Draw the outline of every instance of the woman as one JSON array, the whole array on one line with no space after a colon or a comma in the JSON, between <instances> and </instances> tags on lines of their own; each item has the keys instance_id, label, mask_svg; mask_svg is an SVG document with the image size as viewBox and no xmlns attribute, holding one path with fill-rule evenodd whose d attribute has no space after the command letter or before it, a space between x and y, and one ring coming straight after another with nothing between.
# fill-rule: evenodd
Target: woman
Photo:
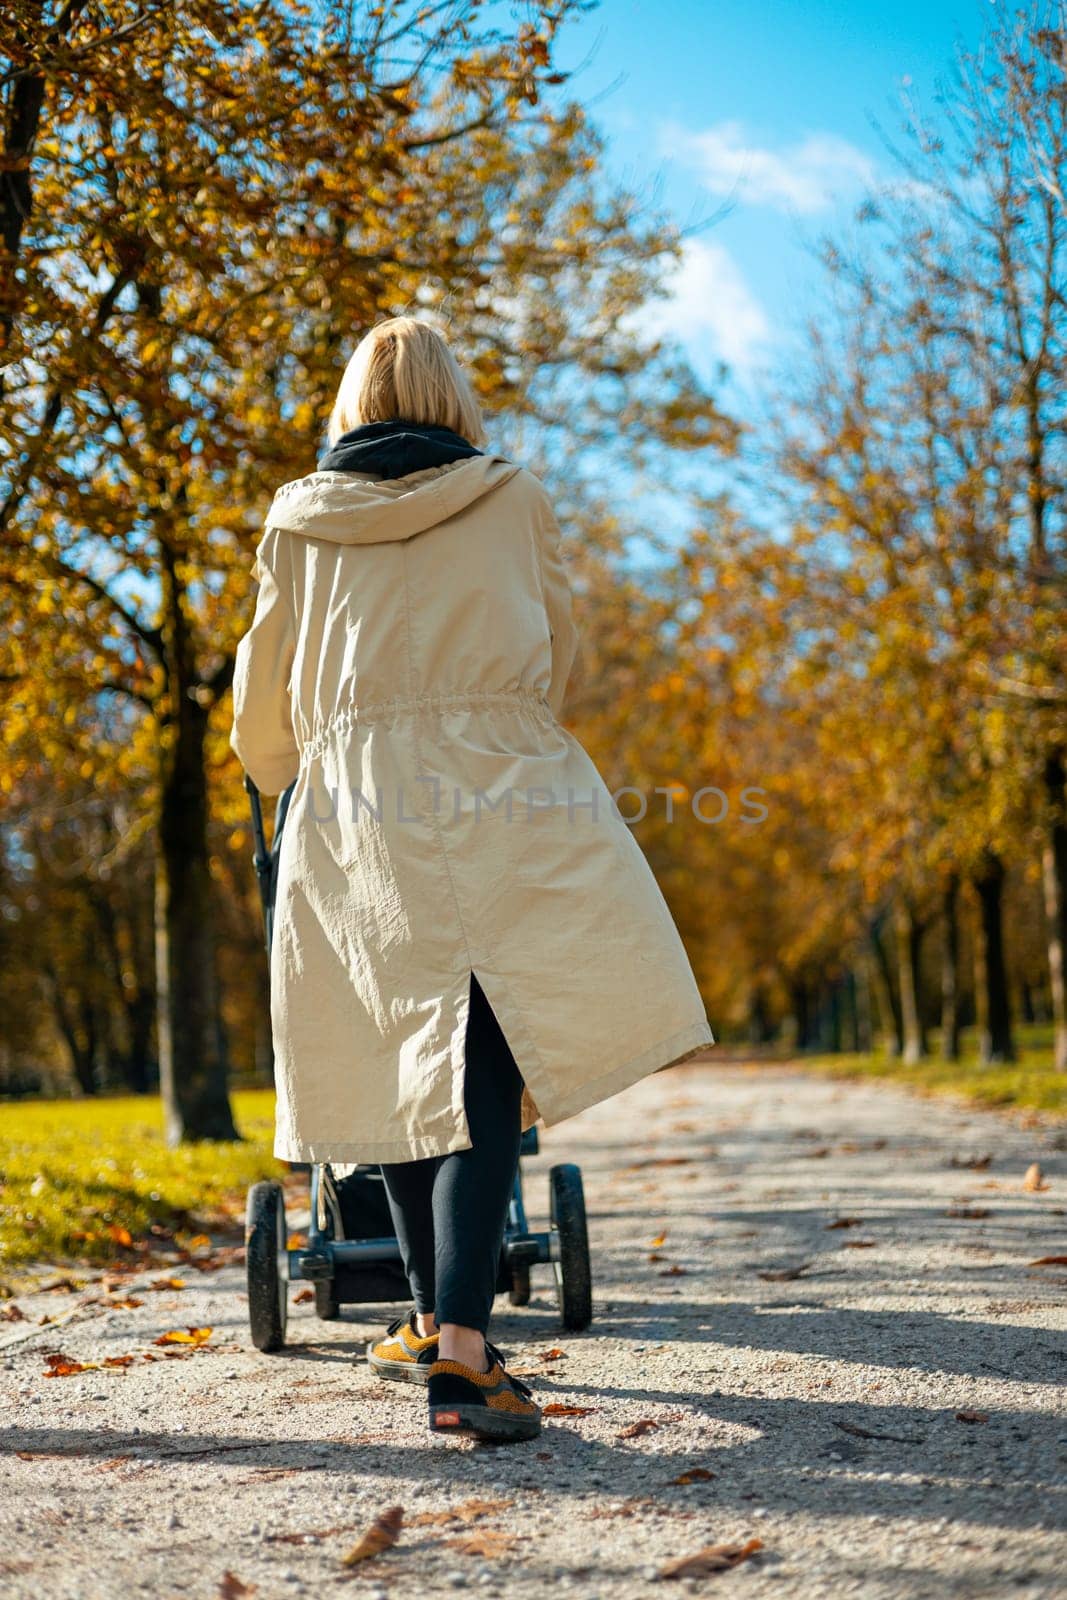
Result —
<instances>
[{"instance_id":1,"label":"woman","mask_svg":"<svg viewBox=\"0 0 1067 1600\"><path fill-rule=\"evenodd\" d=\"M290 1162L379 1162L415 1304L367 1354L381 1377L428 1381L430 1429L504 1440L536 1435L541 1411L486 1336L521 1132L540 1116L549 1126L714 1041L678 932L643 856L588 755L558 721L577 644L558 524L543 484L527 469L488 449L474 392L442 336L425 322L401 316L372 328L347 364L329 424L330 449L315 471L277 490L256 555L258 593L252 626L237 648L231 745L260 790L274 795L295 781L281 849L271 964L271 1008L278 1094L275 1155Z\"/></svg>"}]
</instances>

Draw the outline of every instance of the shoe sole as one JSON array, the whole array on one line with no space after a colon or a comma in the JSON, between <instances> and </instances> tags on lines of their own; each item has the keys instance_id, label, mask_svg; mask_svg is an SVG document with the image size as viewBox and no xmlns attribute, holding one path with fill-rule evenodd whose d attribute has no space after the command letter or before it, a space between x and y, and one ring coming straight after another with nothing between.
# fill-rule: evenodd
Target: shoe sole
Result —
<instances>
[{"instance_id":1,"label":"shoe sole","mask_svg":"<svg viewBox=\"0 0 1067 1600\"><path fill-rule=\"evenodd\" d=\"M368 1364L378 1377L390 1380L426 1385L429 1380L429 1366L425 1364L392 1360L376 1357L373 1353L373 1345L369 1345L367 1353Z\"/></svg>"},{"instance_id":2,"label":"shoe sole","mask_svg":"<svg viewBox=\"0 0 1067 1600\"><path fill-rule=\"evenodd\" d=\"M502 1443L523 1441L538 1437L542 1431L540 1414L530 1417L523 1417L512 1413L496 1412L485 1406L459 1403L430 1408L429 1428L431 1432L458 1436L472 1436L485 1442Z\"/></svg>"}]
</instances>

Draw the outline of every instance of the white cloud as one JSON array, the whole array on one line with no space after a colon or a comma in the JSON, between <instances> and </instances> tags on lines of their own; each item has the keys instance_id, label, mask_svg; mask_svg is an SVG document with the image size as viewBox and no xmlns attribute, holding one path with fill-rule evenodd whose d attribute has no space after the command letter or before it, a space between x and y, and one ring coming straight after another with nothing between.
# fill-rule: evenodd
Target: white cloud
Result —
<instances>
[{"instance_id":1,"label":"white cloud","mask_svg":"<svg viewBox=\"0 0 1067 1600\"><path fill-rule=\"evenodd\" d=\"M640 330L652 337L671 335L683 342L691 358L710 353L713 358L724 360L738 375L749 372L772 333L768 318L729 252L719 244L696 239L685 242L682 260L671 267L664 280L669 298L648 302L639 313Z\"/></svg>"},{"instance_id":2,"label":"white cloud","mask_svg":"<svg viewBox=\"0 0 1067 1600\"><path fill-rule=\"evenodd\" d=\"M875 182L877 165L865 152L845 139L829 133L814 133L776 150L762 146L747 139L741 122L725 121L698 132L690 132L677 123L665 123L660 130L660 148L665 155L685 162L696 170L706 188L714 195L809 215L826 209L842 195Z\"/></svg>"}]
</instances>

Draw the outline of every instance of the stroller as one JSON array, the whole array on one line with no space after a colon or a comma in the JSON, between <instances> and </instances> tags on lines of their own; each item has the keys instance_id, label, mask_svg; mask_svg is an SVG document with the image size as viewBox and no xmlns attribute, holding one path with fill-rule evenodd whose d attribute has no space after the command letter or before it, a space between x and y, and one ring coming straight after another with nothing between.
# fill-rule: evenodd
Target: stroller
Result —
<instances>
[{"instance_id":1,"label":"stroller","mask_svg":"<svg viewBox=\"0 0 1067 1600\"><path fill-rule=\"evenodd\" d=\"M305 1246L290 1249L282 1184L276 1180L260 1181L249 1189L246 1219L246 1254L249 1315L253 1345L261 1351L277 1351L285 1345L289 1283L301 1279L313 1286L316 1314L323 1320L337 1320L342 1304L408 1301L410 1294L379 1168L368 1163L340 1166L318 1163L292 1167L310 1172L310 1222ZM529 1303L532 1265L546 1262L552 1265L561 1320L566 1330L584 1329L592 1320L591 1275L582 1175L577 1164L554 1164L549 1173L550 1227L544 1232L530 1232L524 1206L520 1157L539 1153L536 1128L525 1132L502 1242L496 1289L518 1307ZM266 843L260 794L247 773L244 782L250 800L255 850L253 859L264 913L268 966L271 951L280 844L294 783L277 800L270 848Z\"/></svg>"}]
</instances>

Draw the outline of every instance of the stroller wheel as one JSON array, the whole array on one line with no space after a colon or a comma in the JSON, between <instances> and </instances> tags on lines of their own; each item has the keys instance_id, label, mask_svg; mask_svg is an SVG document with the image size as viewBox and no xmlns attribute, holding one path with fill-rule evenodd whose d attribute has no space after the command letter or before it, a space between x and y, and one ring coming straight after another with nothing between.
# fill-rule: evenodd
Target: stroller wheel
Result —
<instances>
[{"instance_id":1,"label":"stroller wheel","mask_svg":"<svg viewBox=\"0 0 1067 1600\"><path fill-rule=\"evenodd\" d=\"M338 1320L340 1313L340 1302L337 1296L335 1279L315 1281L314 1290L316 1315L321 1320Z\"/></svg>"},{"instance_id":2,"label":"stroller wheel","mask_svg":"<svg viewBox=\"0 0 1067 1600\"><path fill-rule=\"evenodd\" d=\"M528 1304L531 1296L531 1284L530 1269L528 1263L521 1263L515 1265L511 1270L511 1283L509 1291L509 1303L514 1306L524 1306Z\"/></svg>"},{"instance_id":3,"label":"stroller wheel","mask_svg":"<svg viewBox=\"0 0 1067 1600\"><path fill-rule=\"evenodd\" d=\"M264 1352L276 1351L284 1346L286 1333L288 1277L287 1247L288 1241L282 1185L273 1181L263 1181L251 1186L248 1197L246 1219L246 1259L249 1313L253 1345Z\"/></svg>"},{"instance_id":4,"label":"stroller wheel","mask_svg":"<svg viewBox=\"0 0 1067 1600\"><path fill-rule=\"evenodd\" d=\"M591 1273L583 1186L580 1168L573 1164L559 1164L550 1169L550 1215L553 1228L558 1235L559 1255L553 1262L561 1319L566 1329L583 1330L592 1320Z\"/></svg>"}]
</instances>

